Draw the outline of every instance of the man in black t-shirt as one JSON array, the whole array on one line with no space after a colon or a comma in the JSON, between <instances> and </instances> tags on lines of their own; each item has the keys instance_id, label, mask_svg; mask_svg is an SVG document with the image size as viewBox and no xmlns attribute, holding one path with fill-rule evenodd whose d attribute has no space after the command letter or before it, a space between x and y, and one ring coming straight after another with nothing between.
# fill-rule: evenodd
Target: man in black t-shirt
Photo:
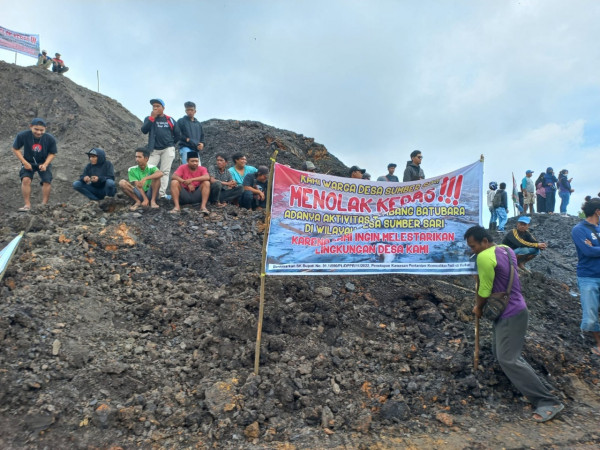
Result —
<instances>
[{"instance_id":1,"label":"man in black t-shirt","mask_svg":"<svg viewBox=\"0 0 600 450\"><path fill-rule=\"evenodd\" d=\"M36 171L40 177L42 188L42 202L44 205L48 203L51 190L52 175L51 168L51 163L57 152L56 139L50 134L46 132L46 124L44 120L40 118L35 118L31 121L30 130L26 130L18 133L12 147L13 152L22 164L20 172L21 184L21 189L25 205L18 210L25 213L31 209L30 197L31 191L31 182ZM23 153L20 152L21 148L23 148Z\"/></svg>"}]
</instances>

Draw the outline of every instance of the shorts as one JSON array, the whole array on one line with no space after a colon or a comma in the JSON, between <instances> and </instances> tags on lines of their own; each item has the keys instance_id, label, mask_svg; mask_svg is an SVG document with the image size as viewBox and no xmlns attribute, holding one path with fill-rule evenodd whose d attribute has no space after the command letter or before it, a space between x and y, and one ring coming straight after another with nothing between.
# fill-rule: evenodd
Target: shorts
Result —
<instances>
[{"instance_id":1,"label":"shorts","mask_svg":"<svg viewBox=\"0 0 600 450\"><path fill-rule=\"evenodd\" d=\"M141 193L137 187L134 187L133 190L134 194L137 196L141 203L144 200ZM145 191L145 193L148 199L151 200L152 196L152 188L150 187L149 189Z\"/></svg>"},{"instance_id":2,"label":"shorts","mask_svg":"<svg viewBox=\"0 0 600 450\"><path fill-rule=\"evenodd\" d=\"M51 164L47 167L45 171L40 171L38 165L32 165L32 170L28 170L23 166L21 167L19 175L21 180L24 178L29 178L33 180L34 175L37 171L41 179L40 184L46 183L51 184L53 178L51 168Z\"/></svg>"},{"instance_id":3,"label":"shorts","mask_svg":"<svg viewBox=\"0 0 600 450\"><path fill-rule=\"evenodd\" d=\"M529 192L525 191L523 194L523 204L531 204L531 205L535 204L536 194L533 192Z\"/></svg>"},{"instance_id":4,"label":"shorts","mask_svg":"<svg viewBox=\"0 0 600 450\"><path fill-rule=\"evenodd\" d=\"M202 202L202 195L201 188L197 187L193 192L190 192L183 188L182 188L180 192L179 197L180 204L197 204Z\"/></svg>"}]
</instances>

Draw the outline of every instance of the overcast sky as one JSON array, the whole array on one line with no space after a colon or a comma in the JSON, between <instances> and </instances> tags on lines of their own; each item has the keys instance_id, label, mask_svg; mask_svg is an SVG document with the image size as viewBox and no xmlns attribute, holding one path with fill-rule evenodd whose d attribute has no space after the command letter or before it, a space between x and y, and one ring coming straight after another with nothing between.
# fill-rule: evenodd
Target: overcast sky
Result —
<instances>
[{"instance_id":1,"label":"overcast sky","mask_svg":"<svg viewBox=\"0 0 600 450\"><path fill-rule=\"evenodd\" d=\"M166 114L182 117L184 100L194 100L198 106L198 118L253 120L313 137L348 166L356 164L366 168L374 178L385 173L388 162L396 162L402 170L412 149L420 149L424 154L423 167L427 176L439 175L469 164L485 155L484 186L491 180L510 183L512 171L519 182L528 168L538 173L550 165L556 170L569 169L575 191L568 212L575 215L585 195L599 193L600 139L600 0L440 0L354 1L350 0L192 1L44 1L33 6L24 2L0 0L0 27L40 35L41 46L52 54L58 51L70 68L67 77L95 91L100 71L100 92L119 101L141 119L150 113L149 98L159 97L166 101ZM34 65L34 58L17 55L18 65ZM0 59L14 63L14 54L0 49Z\"/></svg>"}]
</instances>

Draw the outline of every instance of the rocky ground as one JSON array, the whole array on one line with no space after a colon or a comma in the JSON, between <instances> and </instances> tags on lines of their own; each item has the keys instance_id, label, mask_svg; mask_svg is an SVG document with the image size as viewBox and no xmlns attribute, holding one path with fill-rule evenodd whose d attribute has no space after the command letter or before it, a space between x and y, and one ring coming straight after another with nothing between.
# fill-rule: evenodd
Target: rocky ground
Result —
<instances>
[{"instance_id":1,"label":"rocky ground","mask_svg":"<svg viewBox=\"0 0 600 450\"><path fill-rule=\"evenodd\" d=\"M0 448L409 448L596 448L600 443L600 360L589 352L591 343L582 340L578 328L580 313L575 274L576 257L569 233L577 218L535 214L532 232L551 247L529 265L533 272L521 278L532 315L524 356L565 401L566 409L559 418L542 426L531 421L531 407L510 384L490 355L489 324L482 322L480 367L473 371L474 325L471 313L474 283L471 277L364 276L268 277L259 375L253 373L259 299L260 263L264 214L230 207L214 210L206 219L192 208L175 217L168 214L166 205L158 211L128 212L125 200L119 199L79 207L67 203L36 209L30 214L6 213L0 219L0 248L22 230L27 231L0 288Z\"/></svg>"}]
</instances>

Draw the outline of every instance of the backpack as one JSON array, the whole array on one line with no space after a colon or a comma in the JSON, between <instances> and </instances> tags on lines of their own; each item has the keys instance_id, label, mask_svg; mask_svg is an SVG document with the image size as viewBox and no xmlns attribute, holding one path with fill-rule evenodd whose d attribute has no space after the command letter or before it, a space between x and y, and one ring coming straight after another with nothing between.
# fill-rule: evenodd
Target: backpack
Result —
<instances>
[{"instance_id":1,"label":"backpack","mask_svg":"<svg viewBox=\"0 0 600 450\"><path fill-rule=\"evenodd\" d=\"M492 205L494 208L498 208L502 206L502 191L498 190L495 194L494 199L493 197Z\"/></svg>"}]
</instances>

